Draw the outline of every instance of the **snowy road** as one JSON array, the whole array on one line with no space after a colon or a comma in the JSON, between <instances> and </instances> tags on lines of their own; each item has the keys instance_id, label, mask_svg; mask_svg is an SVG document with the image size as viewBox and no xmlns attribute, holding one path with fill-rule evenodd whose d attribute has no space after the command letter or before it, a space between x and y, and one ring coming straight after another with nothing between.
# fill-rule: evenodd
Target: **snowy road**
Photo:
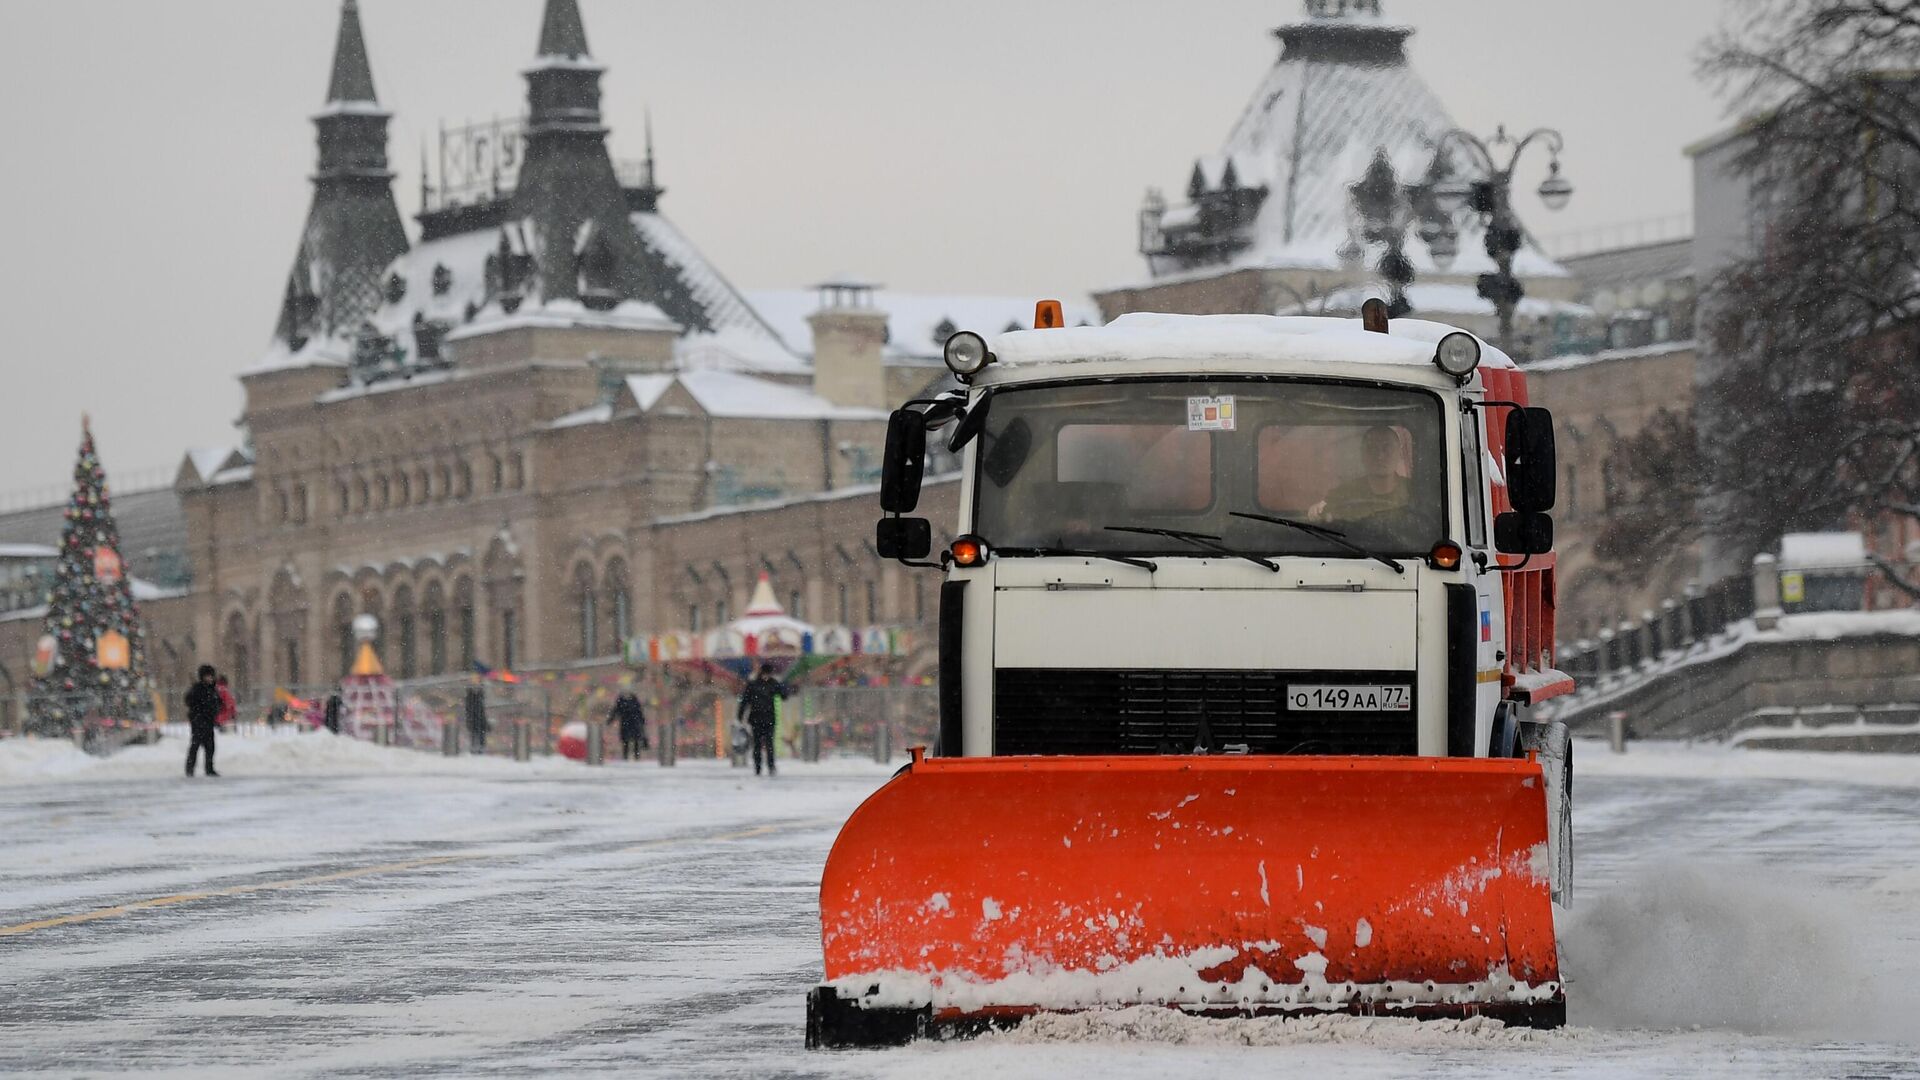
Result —
<instances>
[{"instance_id":1,"label":"snowy road","mask_svg":"<svg viewBox=\"0 0 1920 1080\"><path fill-rule=\"evenodd\" d=\"M1582 894L1566 934L1574 1026L1556 1033L1366 1020L1201 1022L1149 1010L1060 1021L1037 1033L880 1053L817 1055L799 1049L803 994L818 976L814 882L837 823L887 772L872 764L791 765L773 785L708 762L605 768L458 760L301 740L223 747L222 780L187 783L175 775L174 746L133 750L105 764L0 751L0 1073L332 1076L584 1074L670 1076L1152 1076L1208 1074L1441 1075L1920 1076L1920 762L1671 750L1610 759L1586 747L1577 792Z\"/></svg>"}]
</instances>

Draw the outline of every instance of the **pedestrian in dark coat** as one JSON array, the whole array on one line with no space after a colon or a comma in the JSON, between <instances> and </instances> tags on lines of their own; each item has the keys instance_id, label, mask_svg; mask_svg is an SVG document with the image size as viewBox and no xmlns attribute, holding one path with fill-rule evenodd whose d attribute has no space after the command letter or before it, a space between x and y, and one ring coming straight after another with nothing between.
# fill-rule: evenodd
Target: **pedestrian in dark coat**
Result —
<instances>
[{"instance_id":1,"label":"pedestrian in dark coat","mask_svg":"<svg viewBox=\"0 0 1920 1080\"><path fill-rule=\"evenodd\" d=\"M185 766L186 776L193 777L200 752L204 747L206 764L205 773L209 778L219 776L214 767L215 735L218 719L223 709L223 703L216 680L216 672L212 665L202 665L198 670L196 683L184 694L191 735Z\"/></svg>"},{"instance_id":2,"label":"pedestrian in dark coat","mask_svg":"<svg viewBox=\"0 0 1920 1080\"><path fill-rule=\"evenodd\" d=\"M464 709L471 752L477 754L484 753L489 724L487 714L485 688L480 685L473 685L466 691Z\"/></svg>"},{"instance_id":3,"label":"pedestrian in dark coat","mask_svg":"<svg viewBox=\"0 0 1920 1080\"><path fill-rule=\"evenodd\" d=\"M343 700L337 692L329 695L324 707L323 722L327 730L334 734L339 734L341 726L341 718L344 706Z\"/></svg>"},{"instance_id":4,"label":"pedestrian in dark coat","mask_svg":"<svg viewBox=\"0 0 1920 1080\"><path fill-rule=\"evenodd\" d=\"M638 697L630 691L623 691L617 697L609 713L608 724L618 723L623 760L639 760L643 749L647 748L649 742L646 730L646 716Z\"/></svg>"},{"instance_id":5,"label":"pedestrian in dark coat","mask_svg":"<svg viewBox=\"0 0 1920 1080\"><path fill-rule=\"evenodd\" d=\"M737 718L744 718L749 724L752 737L752 755L756 775L761 775L763 751L767 775L775 775L774 737L777 714L776 701L788 697L788 688L774 676L770 666L762 664L754 678L747 683L740 697Z\"/></svg>"}]
</instances>

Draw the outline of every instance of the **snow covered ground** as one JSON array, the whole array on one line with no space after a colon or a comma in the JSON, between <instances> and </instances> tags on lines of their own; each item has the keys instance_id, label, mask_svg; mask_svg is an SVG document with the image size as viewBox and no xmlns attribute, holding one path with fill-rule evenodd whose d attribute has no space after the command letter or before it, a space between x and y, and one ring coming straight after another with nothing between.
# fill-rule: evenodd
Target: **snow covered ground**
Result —
<instances>
[{"instance_id":1,"label":"snow covered ground","mask_svg":"<svg viewBox=\"0 0 1920 1080\"><path fill-rule=\"evenodd\" d=\"M1624 756L1587 743L1578 749L1579 896L1564 931L1573 1025L1557 1033L1513 1031L1490 1024L1353 1019L1198 1021L1150 1009L1050 1019L1008 1036L874 1053L811 1055L800 1048L803 992L819 977L814 887L838 821L891 771L866 761L789 766L771 783L711 761L589 769L553 759L528 765L380 749L314 734L222 740L220 780L179 777L180 740L93 760L57 743L0 742L0 1074L237 1076L506 1075L963 1077L1269 1075L1340 1076L1920 1076L1920 759L1636 745Z\"/></svg>"}]
</instances>

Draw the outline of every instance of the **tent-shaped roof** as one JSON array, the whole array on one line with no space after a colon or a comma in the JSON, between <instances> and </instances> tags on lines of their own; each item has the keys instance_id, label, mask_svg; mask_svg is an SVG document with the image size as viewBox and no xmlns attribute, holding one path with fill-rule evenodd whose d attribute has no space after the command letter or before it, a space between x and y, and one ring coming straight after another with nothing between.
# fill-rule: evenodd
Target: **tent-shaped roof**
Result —
<instances>
[{"instance_id":1,"label":"tent-shaped roof","mask_svg":"<svg viewBox=\"0 0 1920 1080\"><path fill-rule=\"evenodd\" d=\"M1219 245L1219 259L1195 265L1191 259L1149 255L1153 276L1204 275L1245 267L1334 269L1342 265L1338 251L1349 240L1349 187L1363 176L1374 157L1383 151L1402 183L1425 177L1440 138L1456 125L1443 104L1408 62L1402 45L1412 29L1386 21L1378 3L1331 3L1308 0L1306 19L1275 30L1284 49L1232 129L1219 153L1196 162L1194 188L1218 193L1229 181L1247 191L1266 189L1252 216L1227 214L1228 226L1209 221L1197 203L1172 207L1161 220L1163 229L1233 230L1232 243ZM1445 272L1470 276L1492 270L1477 222L1462 222L1458 257ZM1522 277L1566 276L1563 270L1529 241L1515 260L1515 273ZM1416 239L1407 248L1418 275L1441 272Z\"/></svg>"}]
</instances>

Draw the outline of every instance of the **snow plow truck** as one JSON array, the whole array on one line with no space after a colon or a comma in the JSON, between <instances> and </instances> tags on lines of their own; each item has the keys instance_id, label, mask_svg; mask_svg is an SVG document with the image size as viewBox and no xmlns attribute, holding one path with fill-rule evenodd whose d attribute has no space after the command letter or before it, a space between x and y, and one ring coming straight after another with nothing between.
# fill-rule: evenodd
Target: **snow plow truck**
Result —
<instances>
[{"instance_id":1,"label":"snow plow truck","mask_svg":"<svg viewBox=\"0 0 1920 1080\"><path fill-rule=\"evenodd\" d=\"M1528 405L1525 376L1504 354L1463 330L1419 320L1390 320L1378 300L1359 319L1128 314L1103 327L1063 327L1054 302L1039 304L1035 330L951 336L945 358L961 387L892 413L881 485L880 555L944 574L939 597L938 739L850 815L823 869L820 902L825 982L808 995L807 1045L824 1049L974 1034L1037 1014L1152 1004L1214 1017L1335 1012L1427 1018L1485 1016L1541 1028L1565 1023L1553 906L1569 900L1571 752L1564 726L1535 719L1534 705L1573 686L1553 665L1555 452L1550 414ZM931 522L915 516L932 438L960 460L960 512L953 539L934 560Z\"/></svg>"}]
</instances>

